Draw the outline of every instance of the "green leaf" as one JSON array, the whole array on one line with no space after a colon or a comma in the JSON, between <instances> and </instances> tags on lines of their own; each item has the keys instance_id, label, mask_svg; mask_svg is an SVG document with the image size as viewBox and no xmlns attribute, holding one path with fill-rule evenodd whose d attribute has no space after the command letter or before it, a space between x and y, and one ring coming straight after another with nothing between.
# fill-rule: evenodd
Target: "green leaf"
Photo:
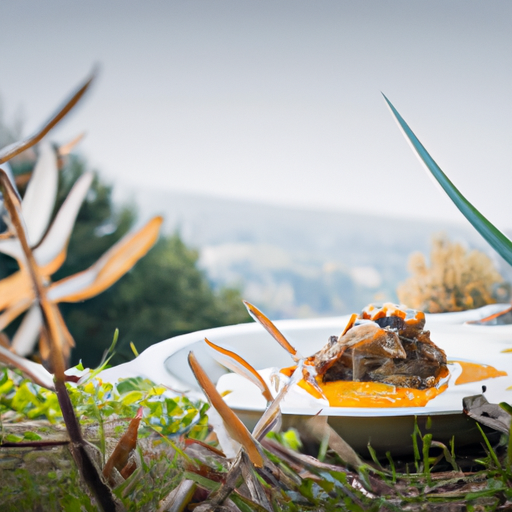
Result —
<instances>
[{"instance_id":1,"label":"green leaf","mask_svg":"<svg viewBox=\"0 0 512 512\"><path fill-rule=\"evenodd\" d=\"M502 409L506 411L508 414L512 416L512 405L509 404L505 402L501 402L499 405Z\"/></svg>"},{"instance_id":2,"label":"green leaf","mask_svg":"<svg viewBox=\"0 0 512 512\"><path fill-rule=\"evenodd\" d=\"M13 443L22 441L23 439L23 438L14 434L9 434L5 436L3 440L5 442L9 442Z\"/></svg>"},{"instance_id":3,"label":"green leaf","mask_svg":"<svg viewBox=\"0 0 512 512\"><path fill-rule=\"evenodd\" d=\"M24 433L24 439L32 441L37 441L42 439L42 437L36 433L34 432L28 431Z\"/></svg>"},{"instance_id":4,"label":"green leaf","mask_svg":"<svg viewBox=\"0 0 512 512\"><path fill-rule=\"evenodd\" d=\"M460 211L483 237L508 263L512 265L512 241L483 216L462 194L455 186L445 174L427 151L401 116L385 95L383 95L392 113L396 119L404 134L423 163L447 194Z\"/></svg>"}]
</instances>

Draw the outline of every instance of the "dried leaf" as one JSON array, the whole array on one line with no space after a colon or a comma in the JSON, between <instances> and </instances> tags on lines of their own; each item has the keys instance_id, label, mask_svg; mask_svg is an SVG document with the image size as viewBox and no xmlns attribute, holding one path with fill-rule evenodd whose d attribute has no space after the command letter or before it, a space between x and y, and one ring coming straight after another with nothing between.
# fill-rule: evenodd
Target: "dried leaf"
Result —
<instances>
[{"instance_id":1,"label":"dried leaf","mask_svg":"<svg viewBox=\"0 0 512 512\"><path fill-rule=\"evenodd\" d=\"M103 474L107 480L111 481L112 472L115 467L120 473L127 463L131 453L135 449L137 442L138 429L143 415L143 408L140 407L135 417L131 420L127 429L119 441L104 467Z\"/></svg>"},{"instance_id":2,"label":"dried leaf","mask_svg":"<svg viewBox=\"0 0 512 512\"><path fill-rule=\"evenodd\" d=\"M269 332L279 344L289 352L295 361L298 361L301 357L297 351L288 341L284 336L277 328L270 319L263 314L260 310L253 305L246 301L243 301L250 315L259 323Z\"/></svg>"},{"instance_id":3,"label":"dried leaf","mask_svg":"<svg viewBox=\"0 0 512 512\"><path fill-rule=\"evenodd\" d=\"M256 467L263 467L263 458L255 441L245 426L232 410L230 409L221 396L198 362L193 352L190 352L188 358L189 364L197 380L209 401L223 419L226 429L231 437L245 448L251 461Z\"/></svg>"},{"instance_id":4,"label":"dried leaf","mask_svg":"<svg viewBox=\"0 0 512 512\"><path fill-rule=\"evenodd\" d=\"M31 293L28 298L23 298L16 303L6 308L4 312L0 316L0 330L2 330L21 314L27 310L31 306L33 299L30 295L34 295Z\"/></svg>"},{"instance_id":5,"label":"dried leaf","mask_svg":"<svg viewBox=\"0 0 512 512\"><path fill-rule=\"evenodd\" d=\"M0 281L0 311L14 306L19 302L28 298L35 299L35 295L31 281L27 271L24 269L14 273Z\"/></svg>"},{"instance_id":6,"label":"dried leaf","mask_svg":"<svg viewBox=\"0 0 512 512\"><path fill-rule=\"evenodd\" d=\"M281 422L281 413L280 404L292 386L296 384L302 377L303 361L301 360L298 364L292 375L288 381L283 387L271 404L265 411L258 421L253 430L253 436L259 441L264 438L267 433L276 428Z\"/></svg>"},{"instance_id":7,"label":"dried leaf","mask_svg":"<svg viewBox=\"0 0 512 512\"><path fill-rule=\"evenodd\" d=\"M214 354L215 359L221 364L227 368L253 382L261 390L263 397L269 402L273 401L273 397L266 383L257 371L246 361L242 357L235 353L217 345L205 338L205 342L213 349L216 351Z\"/></svg>"},{"instance_id":8,"label":"dried leaf","mask_svg":"<svg viewBox=\"0 0 512 512\"><path fill-rule=\"evenodd\" d=\"M159 503L158 512L180 512L184 511L192 499L194 495L197 485L194 481L185 479L181 481L179 485L165 498Z\"/></svg>"},{"instance_id":9,"label":"dried leaf","mask_svg":"<svg viewBox=\"0 0 512 512\"><path fill-rule=\"evenodd\" d=\"M251 466L246 454L242 451L242 458L240 466L244 482L249 490L251 500L259 505L267 511L272 511L273 509L268 499L264 489L254 473L254 468Z\"/></svg>"}]
</instances>

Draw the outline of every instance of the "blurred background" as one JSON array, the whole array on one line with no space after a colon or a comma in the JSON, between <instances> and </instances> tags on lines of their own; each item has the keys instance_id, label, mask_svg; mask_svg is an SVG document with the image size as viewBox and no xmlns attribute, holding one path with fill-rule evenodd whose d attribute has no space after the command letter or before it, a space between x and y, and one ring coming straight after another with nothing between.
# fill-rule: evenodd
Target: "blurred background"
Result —
<instances>
[{"instance_id":1,"label":"blurred background","mask_svg":"<svg viewBox=\"0 0 512 512\"><path fill-rule=\"evenodd\" d=\"M512 6L511 2L389 0L385 2L275 0L245 1L109 1L29 0L0 4L2 27L0 34L0 142L2 146L36 128L93 66L99 65L99 77L84 103L49 136L59 144L84 131L86 135L63 171L62 191L85 168L98 171L94 189L82 210L63 275L83 269L127 231L157 213L165 216L164 236L147 257L107 292L83 304L61 307L79 346L73 356L91 366L110 342L114 328L120 327L119 360L131 357L130 340L139 350L161 339L200 328L249 320L239 298L249 299L273 318L339 315L361 310L369 301L399 300L396 288L412 274L407 262L413 252L429 253L434 235L443 232L450 239L485 252L507 282L510 271L431 181L403 139L381 96L384 92L455 184L490 220L506 233L512 226L510 219L512 128L510 29ZM33 157L27 154L16 163L19 172L32 164ZM509 298L500 284L496 301ZM4 275L12 271L9 260L2 262Z\"/></svg>"}]
</instances>

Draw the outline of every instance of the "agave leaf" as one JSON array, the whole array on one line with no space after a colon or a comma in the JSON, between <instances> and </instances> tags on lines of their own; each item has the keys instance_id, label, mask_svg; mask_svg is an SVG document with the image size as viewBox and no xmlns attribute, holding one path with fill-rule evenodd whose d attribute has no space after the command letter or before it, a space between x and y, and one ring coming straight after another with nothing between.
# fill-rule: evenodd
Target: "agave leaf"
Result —
<instances>
[{"instance_id":1,"label":"agave leaf","mask_svg":"<svg viewBox=\"0 0 512 512\"><path fill-rule=\"evenodd\" d=\"M60 268L66 258L67 246L78 212L90 186L93 178L92 173L85 173L76 182L59 210L48 231L41 242L34 250L34 255L39 266L43 267L42 272L47 275L50 275ZM20 244L19 238L13 238L0 240L0 251L16 259L19 265L23 267L24 261L24 254ZM28 232L22 220L22 226L26 234ZM37 210L33 215L37 218ZM53 210L53 201L51 207ZM12 188L13 192L16 190Z\"/></svg>"},{"instance_id":2,"label":"agave leaf","mask_svg":"<svg viewBox=\"0 0 512 512\"><path fill-rule=\"evenodd\" d=\"M250 315L267 330L281 346L287 350L291 355L293 359L297 362L301 357L298 352L288 341L284 336L277 328L269 318L265 315L257 308L253 305L246 301L243 301Z\"/></svg>"},{"instance_id":3,"label":"agave leaf","mask_svg":"<svg viewBox=\"0 0 512 512\"><path fill-rule=\"evenodd\" d=\"M15 319L29 308L33 302L32 298L24 298L13 304L10 307L6 308L0 316L0 330L3 330L7 326Z\"/></svg>"},{"instance_id":4,"label":"agave leaf","mask_svg":"<svg viewBox=\"0 0 512 512\"><path fill-rule=\"evenodd\" d=\"M58 179L57 158L54 150L49 143L43 143L39 146L40 152L39 157L26 190L22 203L22 213L27 227L29 244L32 247L39 243L47 229L52 214L57 193Z\"/></svg>"},{"instance_id":5,"label":"agave leaf","mask_svg":"<svg viewBox=\"0 0 512 512\"><path fill-rule=\"evenodd\" d=\"M47 121L39 130L32 135L18 142L16 142L0 150L0 165L39 142L51 129L59 123L76 104L84 94L89 87L95 76L95 71L88 77L85 81L57 111Z\"/></svg>"},{"instance_id":6,"label":"agave leaf","mask_svg":"<svg viewBox=\"0 0 512 512\"><path fill-rule=\"evenodd\" d=\"M232 410L230 409L221 396L198 362L193 352L190 352L188 358L189 364L198 382L211 404L217 411L222 418L229 434L232 438L244 447L251 461L256 467L263 467L263 458L255 441L245 426Z\"/></svg>"},{"instance_id":7,"label":"agave leaf","mask_svg":"<svg viewBox=\"0 0 512 512\"><path fill-rule=\"evenodd\" d=\"M24 263L24 258L23 251L20 244L18 239L10 236L7 238L0 240L0 252L9 256L10 256L16 260L21 267Z\"/></svg>"},{"instance_id":8,"label":"agave leaf","mask_svg":"<svg viewBox=\"0 0 512 512\"><path fill-rule=\"evenodd\" d=\"M62 265L65 260L67 252L67 247L75 221L83 201L89 189L93 179L93 173L84 173L75 183L58 212L49 229L39 246L34 249L34 255L38 264L42 269L43 273L50 275L54 273Z\"/></svg>"},{"instance_id":9,"label":"agave leaf","mask_svg":"<svg viewBox=\"0 0 512 512\"><path fill-rule=\"evenodd\" d=\"M266 383L258 372L246 361L242 357L235 353L217 345L205 338L205 342L213 349L215 350L214 356L217 361L224 366L229 369L254 383L261 391L267 402L273 401L273 397Z\"/></svg>"},{"instance_id":10,"label":"agave leaf","mask_svg":"<svg viewBox=\"0 0 512 512\"><path fill-rule=\"evenodd\" d=\"M512 241L481 214L462 194L449 179L430 155L398 112L384 94L383 96L406 138L426 168L438 182L456 206L467 219L483 237L508 263L512 265Z\"/></svg>"},{"instance_id":11,"label":"agave leaf","mask_svg":"<svg viewBox=\"0 0 512 512\"><path fill-rule=\"evenodd\" d=\"M76 302L88 299L100 293L109 287L134 266L138 260L147 253L156 241L163 218L158 216L152 219L142 228L137 232L128 234L107 251L99 260L88 269L84 271L54 283L50 288L48 296L53 302Z\"/></svg>"},{"instance_id":12,"label":"agave leaf","mask_svg":"<svg viewBox=\"0 0 512 512\"><path fill-rule=\"evenodd\" d=\"M53 376L40 364L34 362L26 359L11 352L11 351L0 345L0 360L9 365L11 365L19 369L35 382L41 386L51 390L54 390Z\"/></svg>"},{"instance_id":13,"label":"agave leaf","mask_svg":"<svg viewBox=\"0 0 512 512\"><path fill-rule=\"evenodd\" d=\"M24 269L14 273L0 281L0 311L11 307L27 298L35 298L34 290L27 271Z\"/></svg>"},{"instance_id":14,"label":"agave leaf","mask_svg":"<svg viewBox=\"0 0 512 512\"><path fill-rule=\"evenodd\" d=\"M21 356L27 356L32 353L39 337L43 321L40 308L36 303L29 310L23 319L12 340L11 347L12 351Z\"/></svg>"}]
</instances>

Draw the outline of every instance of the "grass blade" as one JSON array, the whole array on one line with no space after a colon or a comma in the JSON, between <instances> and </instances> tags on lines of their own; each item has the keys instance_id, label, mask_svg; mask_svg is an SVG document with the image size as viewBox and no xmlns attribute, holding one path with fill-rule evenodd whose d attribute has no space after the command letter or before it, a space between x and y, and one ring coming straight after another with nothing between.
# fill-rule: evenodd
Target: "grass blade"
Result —
<instances>
[{"instance_id":1,"label":"grass blade","mask_svg":"<svg viewBox=\"0 0 512 512\"><path fill-rule=\"evenodd\" d=\"M445 174L427 151L401 116L385 95L383 95L386 102L408 141L426 168L437 181L460 211L489 244L512 266L512 241L481 214L462 194Z\"/></svg>"}]
</instances>

